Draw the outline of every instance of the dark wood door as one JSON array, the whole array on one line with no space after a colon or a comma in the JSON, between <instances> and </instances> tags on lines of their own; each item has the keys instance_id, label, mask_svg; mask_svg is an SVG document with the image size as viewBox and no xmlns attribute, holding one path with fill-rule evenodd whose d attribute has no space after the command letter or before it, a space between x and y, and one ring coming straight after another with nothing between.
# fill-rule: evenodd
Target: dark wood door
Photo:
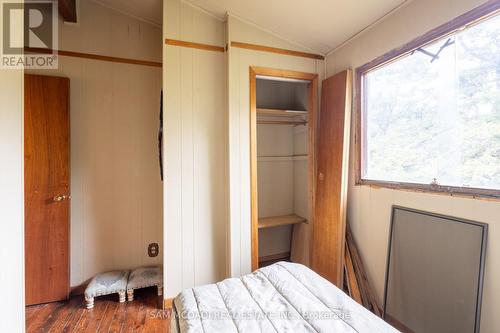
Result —
<instances>
[{"instance_id":1,"label":"dark wood door","mask_svg":"<svg viewBox=\"0 0 500 333\"><path fill-rule=\"evenodd\" d=\"M37 304L67 299L69 294L69 206L70 190L69 129L69 78L34 75L25 75L24 86L24 105L25 195L25 277L26 305Z\"/></svg>"},{"instance_id":2,"label":"dark wood door","mask_svg":"<svg viewBox=\"0 0 500 333\"><path fill-rule=\"evenodd\" d=\"M321 107L319 119L319 134L317 148L317 178L315 202L315 217L313 225L313 234L311 264L311 268L337 286L341 287L343 280L343 268L345 236L346 203L347 199L347 183L351 102L352 74L349 69L324 80L322 84Z\"/></svg>"}]
</instances>

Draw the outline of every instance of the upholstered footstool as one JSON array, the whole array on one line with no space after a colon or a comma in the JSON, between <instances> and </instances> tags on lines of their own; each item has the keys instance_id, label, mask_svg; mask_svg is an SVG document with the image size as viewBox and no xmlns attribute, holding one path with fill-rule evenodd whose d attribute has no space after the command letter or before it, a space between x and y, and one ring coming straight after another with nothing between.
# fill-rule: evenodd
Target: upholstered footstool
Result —
<instances>
[{"instance_id":1,"label":"upholstered footstool","mask_svg":"<svg viewBox=\"0 0 500 333\"><path fill-rule=\"evenodd\" d=\"M163 294L163 271L162 266L151 266L149 267L142 267L134 269L130 274L127 286L127 293L128 301L132 301L134 298L134 290L148 287L157 286L157 292L159 296Z\"/></svg>"},{"instance_id":2,"label":"upholstered footstool","mask_svg":"<svg viewBox=\"0 0 500 333\"><path fill-rule=\"evenodd\" d=\"M118 293L120 303L125 302L125 296L126 290L129 274L129 270L121 270L117 271L114 271L102 273L95 276L91 281L87 287L84 294L85 294L86 307L89 309L93 308L94 304L94 297Z\"/></svg>"}]
</instances>

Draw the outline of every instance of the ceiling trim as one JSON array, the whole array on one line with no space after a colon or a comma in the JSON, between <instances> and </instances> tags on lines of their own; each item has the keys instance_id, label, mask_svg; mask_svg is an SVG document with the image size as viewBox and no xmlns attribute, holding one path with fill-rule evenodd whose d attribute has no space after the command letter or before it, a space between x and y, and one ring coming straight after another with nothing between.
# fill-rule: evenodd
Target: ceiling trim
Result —
<instances>
[{"instance_id":1,"label":"ceiling trim","mask_svg":"<svg viewBox=\"0 0 500 333\"><path fill-rule=\"evenodd\" d=\"M379 18L374 21L353 35L342 42L326 53L326 57L332 54L360 36L382 21L389 17L400 9L408 5L412 0L406 0L390 10Z\"/></svg>"},{"instance_id":2,"label":"ceiling trim","mask_svg":"<svg viewBox=\"0 0 500 333\"><path fill-rule=\"evenodd\" d=\"M89 0L101 6L127 16L132 18L149 24L161 29L163 24L159 24L150 20L144 18L127 12L116 8L107 4L102 3L98 0ZM84 0L82 1L86 1L88 0ZM162 11L163 13L163 9L162 7Z\"/></svg>"}]
</instances>

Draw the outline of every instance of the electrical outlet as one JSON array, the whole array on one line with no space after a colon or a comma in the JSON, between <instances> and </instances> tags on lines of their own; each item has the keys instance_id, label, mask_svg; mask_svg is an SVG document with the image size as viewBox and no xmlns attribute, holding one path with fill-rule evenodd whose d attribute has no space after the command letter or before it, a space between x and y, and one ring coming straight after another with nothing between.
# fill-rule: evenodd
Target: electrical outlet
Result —
<instances>
[{"instance_id":1,"label":"electrical outlet","mask_svg":"<svg viewBox=\"0 0 500 333\"><path fill-rule=\"evenodd\" d=\"M148 247L148 253L149 257L154 257L158 256L159 252L159 247L158 243L150 243Z\"/></svg>"}]
</instances>

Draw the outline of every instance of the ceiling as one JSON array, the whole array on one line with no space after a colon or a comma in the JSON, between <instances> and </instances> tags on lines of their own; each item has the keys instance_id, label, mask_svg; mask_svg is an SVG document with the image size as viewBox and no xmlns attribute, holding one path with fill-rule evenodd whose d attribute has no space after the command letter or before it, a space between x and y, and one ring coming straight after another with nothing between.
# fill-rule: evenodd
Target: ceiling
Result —
<instances>
[{"instance_id":1,"label":"ceiling","mask_svg":"<svg viewBox=\"0 0 500 333\"><path fill-rule=\"evenodd\" d=\"M162 0L95 0L95 1L104 5L105 6L149 22L158 26L162 26L163 17Z\"/></svg>"},{"instance_id":2,"label":"ceiling","mask_svg":"<svg viewBox=\"0 0 500 333\"><path fill-rule=\"evenodd\" d=\"M325 54L382 17L406 1L402 0L185 0L219 17L225 17L226 11L253 23L283 38L301 45L317 52Z\"/></svg>"},{"instance_id":3,"label":"ceiling","mask_svg":"<svg viewBox=\"0 0 500 333\"><path fill-rule=\"evenodd\" d=\"M319 53L326 54L340 45L409 0L183 0L200 8L224 20L228 13L250 22L282 38L300 45ZM162 0L96 0L107 6L143 19L157 25L162 25Z\"/></svg>"}]
</instances>

